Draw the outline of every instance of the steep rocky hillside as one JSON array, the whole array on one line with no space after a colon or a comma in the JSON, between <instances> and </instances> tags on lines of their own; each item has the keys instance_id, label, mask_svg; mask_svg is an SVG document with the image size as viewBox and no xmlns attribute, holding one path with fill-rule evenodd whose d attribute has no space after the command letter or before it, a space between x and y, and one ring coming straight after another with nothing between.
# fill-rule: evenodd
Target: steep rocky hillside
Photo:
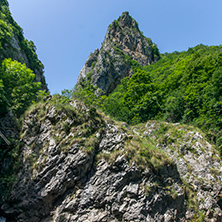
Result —
<instances>
[{"instance_id":1,"label":"steep rocky hillside","mask_svg":"<svg viewBox=\"0 0 222 222\"><path fill-rule=\"evenodd\" d=\"M7 0L1 0L0 3L0 131L8 140L12 141L17 138L18 131L16 123L18 121L17 117L23 113L18 111L24 109L36 99L36 92L40 89L48 91L47 85L43 73L44 66L38 58L36 52L36 48L33 42L25 39L23 35L23 31L19 25L14 20L9 9L9 5ZM5 144L0 135L0 148L5 145ZM2 155L2 149L0 149L0 155Z\"/></svg>"},{"instance_id":2,"label":"steep rocky hillside","mask_svg":"<svg viewBox=\"0 0 222 222\"><path fill-rule=\"evenodd\" d=\"M22 63L25 63L27 67L31 69L35 74L35 82L42 82L42 89L48 90L44 75L43 76L44 71L43 70L44 66L38 58L36 54L36 48L33 42L25 39L23 35L23 31L19 25L15 22L9 10L9 6L7 0L2 0L4 1L0 1L0 12L1 10L0 17L0 65L5 58L12 58L12 60L16 60Z\"/></svg>"},{"instance_id":3,"label":"steep rocky hillside","mask_svg":"<svg viewBox=\"0 0 222 222\"><path fill-rule=\"evenodd\" d=\"M17 156L14 156L14 163L11 167L6 158L1 170L1 207L0 216L4 216L9 222L20 221L44 222L51 221L159 221L222 221L221 176L222 163L213 146L205 140L205 135L197 129L183 125L152 121L132 127L120 122L115 122L93 108L88 108L79 102L66 100L62 97L54 96L46 101L35 105L26 114L20 136L20 142L17 148Z\"/></svg>"},{"instance_id":4,"label":"steep rocky hillside","mask_svg":"<svg viewBox=\"0 0 222 222\"><path fill-rule=\"evenodd\" d=\"M113 91L118 84L119 84L121 79L125 77L130 76L134 73L133 67L137 66L144 66L156 62L159 58L159 52L157 48L156 44L153 43L151 39L144 36L139 29L138 24L129 14L128 12L124 12L118 19L112 22L107 31L104 41L100 50L96 49L93 54L91 53L85 64L79 74L78 83L84 80L90 79L91 83L96 86L104 92L102 93L108 94Z\"/></svg>"},{"instance_id":5,"label":"steep rocky hillside","mask_svg":"<svg viewBox=\"0 0 222 222\"><path fill-rule=\"evenodd\" d=\"M133 118L138 116L140 110L144 117L142 123L132 126L114 120L92 106L96 96L100 108L106 105L105 101L118 101L105 96L99 97L87 88L81 90L77 101L64 96L40 94L37 102L33 102L26 112L21 114L19 120L13 113L13 108L0 118L0 131L11 141L10 146L4 141L0 145L0 222L73 222L92 221L96 222L121 221L150 222L195 221L218 222L222 221L222 162L214 145L209 143L205 134L197 128L179 123L170 123L154 120L148 115L156 103L160 109L164 108L158 101L157 89L161 92L152 81L144 70L134 71L145 65L155 63L150 69L155 73L164 75L162 68L156 70L159 66L156 62L159 58L159 53L156 45L142 35L135 20L125 11L119 19L110 25L101 48L90 55L80 74L78 83L84 85L84 81L98 87L97 94L110 94L123 77L129 77L135 72L128 85L129 91L124 97L127 101L137 105L142 105L132 113ZM42 70L43 66L37 58L34 44L24 39L21 28L14 22L8 9L7 0L1 1L0 40L1 63L4 58L9 57L25 63L36 72L36 80L41 82L47 90ZM221 65L218 52L211 60L206 56L207 65L204 66L207 71L209 61L215 61L216 67ZM124 88L120 85L115 92L118 96L123 97ZM182 62L176 66L180 75L184 77L181 67L187 67ZM117 112L121 112L127 102L118 105ZM220 80L220 71L214 72L214 79ZM219 116L221 104L218 102L215 107ZM168 110L171 118L175 106ZM174 98L164 102L175 104ZM87 97L86 105L79 99ZM136 99L141 99L145 92L145 96L139 104ZM220 90L213 92L219 98ZM171 79L175 80L175 76L168 73ZM133 96L138 89L141 94ZM218 88L221 81L214 81L219 83L214 89ZM162 116L158 109L158 119ZM168 57L164 60L168 65ZM192 61L201 56L195 56ZM197 102L193 99L191 105ZM164 85L161 89L168 89ZM182 94L177 93L175 98ZM141 119L137 118L136 124Z\"/></svg>"}]
</instances>

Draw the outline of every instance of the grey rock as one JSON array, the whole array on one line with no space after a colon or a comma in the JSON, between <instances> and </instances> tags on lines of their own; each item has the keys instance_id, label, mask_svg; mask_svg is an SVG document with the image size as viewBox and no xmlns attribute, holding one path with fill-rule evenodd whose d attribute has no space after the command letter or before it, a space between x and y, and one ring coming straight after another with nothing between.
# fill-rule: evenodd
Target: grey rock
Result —
<instances>
[{"instance_id":1,"label":"grey rock","mask_svg":"<svg viewBox=\"0 0 222 222\"><path fill-rule=\"evenodd\" d=\"M138 62L141 66L148 65L159 60L159 54L154 54L153 48L157 46L149 39L145 37L141 33L135 20L130 17L128 12L124 12L119 18L118 20L113 22L109 27L105 36L104 41L100 50L96 49L93 53L91 53L85 64L80 72L78 79L77 84L81 83L84 80L90 80L92 84L98 87L102 92L97 91L98 94L107 94L111 93L124 77L130 77L133 73L130 63L129 58L134 60Z\"/></svg>"},{"instance_id":2,"label":"grey rock","mask_svg":"<svg viewBox=\"0 0 222 222\"><path fill-rule=\"evenodd\" d=\"M182 179L191 186L194 191L197 192L197 200L199 205L199 209L205 213L205 221L221 221L221 199L220 195L221 189L221 167L222 163L218 155L214 150L214 147L204 140L204 136L200 132L190 131L186 131L183 126L177 125L177 131L184 131L184 134L182 138L177 138L177 145L168 144L162 145L157 143L159 148L160 148L167 152L169 156L173 159L177 166L178 171ZM146 125L146 130L152 129L151 130L160 128L158 122L148 122ZM185 219L190 220L195 216L191 209L187 209ZM170 133L166 132L163 136L171 137ZM155 135L151 135L151 139L155 139ZM213 211L208 212L208 209L214 209ZM213 214L217 209L218 213ZM175 186L173 191L176 191ZM168 126L172 124L167 123Z\"/></svg>"},{"instance_id":3,"label":"grey rock","mask_svg":"<svg viewBox=\"0 0 222 222\"><path fill-rule=\"evenodd\" d=\"M127 135L125 133L121 132L120 133L115 125L107 124L107 132L103 139L101 141L99 146L99 150L108 151L110 152L111 151L115 149L120 149L123 145L125 138L126 140Z\"/></svg>"},{"instance_id":4,"label":"grey rock","mask_svg":"<svg viewBox=\"0 0 222 222\"><path fill-rule=\"evenodd\" d=\"M2 217L0 217L0 222L5 222L6 220L6 218Z\"/></svg>"},{"instance_id":5,"label":"grey rock","mask_svg":"<svg viewBox=\"0 0 222 222\"><path fill-rule=\"evenodd\" d=\"M48 89L45 78L43 74L44 73L43 68L43 66L36 67L34 70L30 64L32 63L31 59L33 58L30 58L28 53L26 53L22 50L20 49L22 48L21 46L22 44L20 40L21 39L21 35L20 38L15 32L14 35L9 39L10 45L3 48L4 56L4 58L2 54L0 57L1 60L5 58L11 58L12 60L16 60L21 63L23 63L29 68L31 68L35 75L35 81L37 82L41 82L41 86L42 90L44 90L48 91ZM40 60L39 62L41 63Z\"/></svg>"},{"instance_id":6,"label":"grey rock","mask_svg":"<svg viewBox=\"0 0 222 222\"><path fill-rule=\"evenodd\" d=\"M146 136L150 137L152 134L153 132L150 128L147 132L146 130L143 135L146 137Z\"/></svg>"},{"instance_id":7,"label":"grey rock","mask_svg":"<svg viewBox=\"0 0 222 222\"><path fill-rule=\"evenodd\" d=\"M205 141L203 136L193 140L194 133L186 132L183 138L173 147L167 144L163 146L155 136L155 128L159 126L157 122L147 123L145 131L153 130L150 139L161 145L158 147L172 157L172 163L168 163L158 169L154 169L148 166L142 170L135 161L129 161L125 152L126 146L129 139L129 134L136 136L132 131L137 129L129 127L129 131L102 119L104 115L97 115L101 120L102 124L94 124L92 136L98 141L93 152L87 152L83 142L78 140L74 143L63 143L68 145L64 146L61 141L67 142L68 139L77 137L79 129L93 120L94 116L90 116L83 123L79 123L66 134L62 126L68 118L64 112L57 112L54 106L48 106L46 116L38 120L37 113L32 112L26 115L22 131L23 133L21 149L22 166L17 175L17 179L7 199L0 203L1 213L14 221L31 221L35 222L58 221L75 221L79 222L86 221L151 221L155 222L162 221L178 221L182 222L195 220L195 212L187 203L190 191L196 195L198 210L204 213L206 221L221 221L222 216L221 205L221 175L213 175L212 165L219 171L222 165L220 159L213 160L213 147ZM73 102L76 111L89 115L88 109L77 102ZM100 154L114 155L117 151L119 153L112 162L103 157L98 158ZM180 151L182 146L185 151L183 155ZM39 130L32 130L34 124ZM88 137L86 137L81 141L87 141ZM56 140L56 135L62 137ZM170 132L166 132L170 138ZM70 118L69 122L74 120Z\"/></svg>"}]
</instances>

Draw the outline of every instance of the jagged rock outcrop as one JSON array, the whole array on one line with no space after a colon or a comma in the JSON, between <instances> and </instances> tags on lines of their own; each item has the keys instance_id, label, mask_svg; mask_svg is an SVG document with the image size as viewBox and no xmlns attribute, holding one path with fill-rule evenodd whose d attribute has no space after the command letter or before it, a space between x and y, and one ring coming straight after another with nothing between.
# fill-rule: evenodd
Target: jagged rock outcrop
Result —
<instances>
[{"instance_id":1,"label":"jagged rock outcrop","mask_svg":"<svg viewBox=\"0 0 222 222\"><path fill-rule=\"evenodd\" d=\"M146 221L195 221L199 219L206 221L222 221L221 201L222 163L213 147L204 139L204 135L190 127L157 122L153 121L131 128L123 123L114 122L103 114L98 112L93 108L89 109L82 104L72 100L69 105L60 104L59 98L53 98L44 103L38 105L28 112L24 120L23 128L21 132L20 147L20 155L17 161L21 163L20 167L16 172L16 181L10 190L8 183L5 189L9 189L5 194L2 190L0 216L6 217L9 222L16 221L30 221L34 222L63 221Z\"/></svg>"},{"instance_id":2,"label":"jagged rock outcrop","mask_svg":"<svg viewBox=\"0 0 222 222\"><path fill-rule=\"evenodd\" d=\"M132 60L136 61L136 62L142 66L148 65L157 61L160 56L156 44L153 43L150 38L146 38L139 30L137 22L133 19L131 17L128 12L124 12L119 18L118 20L113 22L109 27L106 34L105 39L100 50L96 49L93 53L91 53L85 64L80 72L77 84L84 80L90 80L91 83L96 86L104 92L102 93L108 94L113 91L116 86L120 83L121 79L128 76L129 78L133 73L132 66Z\"/></svg>"}]
</instances>

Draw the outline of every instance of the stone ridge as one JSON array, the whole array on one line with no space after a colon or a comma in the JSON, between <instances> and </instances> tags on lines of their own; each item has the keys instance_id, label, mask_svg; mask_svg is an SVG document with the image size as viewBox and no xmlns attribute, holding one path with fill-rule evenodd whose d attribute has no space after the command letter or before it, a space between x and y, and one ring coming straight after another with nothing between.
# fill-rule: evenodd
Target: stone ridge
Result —
<instances>
[{"instance_id":1,"label":"stone ridge","mask_svg":"<svg viewBox=\"0 0 222 222\"><path fill-rule=\"evenodd\" d=\"M205 139L203 135L192 127L178 124L163 123L152 121L132 127L124 123L118 123L99 113L94 109L89 109L78 101L70 101L69 109L64 109L50 98L45 103L37 105L25 116L21 133L19 159L22 163L14 181L14 185L7 195L0 185L0 218L4 215L9 222L21 221L44 222L53 221L62 222L105 221L166 222L176 221L180 222L193 221L200 221L213 222L222 222L222 200L221 196L222 188L222 162L215 150ZM2 170L7 170L7 161L4 162ZM147 139L155 146L155 150L147 143ZM142 141L146 141L145 145Z\"/></svg>"},{"instance_id":2,"label":"stone ridge","mask_svg":"<svg viewBox=\"0 0 222 222\"><path fill-rule=\"evenodd\" d=\"M116 45L128 55L132 57L132 59L136 61L142 66L148 65L152 63L153 62L157 62L154 60L158 60L158 57L154 58L152 54L152 46L156 45L152 43L151 39L145 38L139 29L138 24L131 16L130 16L128 12L124 12L118 19L117 21L113 21L112 25L110 25L105 38L105 42L112 42Z\"/></svg>"},{"instance_id":3,"label":"stone ridge","mask_svg":"<svg viewBox=\"0 0 222 222\"><path fill-rule=\"evenodd\" d=\"M138 24L129 14L128 12L124 12L118 19L113 21L111 25L109 25L104 41L101 48L94 51L94 53L91 53L81 71L78 78L77 84L84 80L90 80L93 85L98 86L98 88L102 90L105 95L111 93L120 82L122 78L126 77L130 77L134 72L131 66L130 60L135 60L139 65L143 66L151 64L155 62L160 58L158 50L156 44L153 43L150 38L146 38L139 29Z\"/></svg>"}]
</instances>

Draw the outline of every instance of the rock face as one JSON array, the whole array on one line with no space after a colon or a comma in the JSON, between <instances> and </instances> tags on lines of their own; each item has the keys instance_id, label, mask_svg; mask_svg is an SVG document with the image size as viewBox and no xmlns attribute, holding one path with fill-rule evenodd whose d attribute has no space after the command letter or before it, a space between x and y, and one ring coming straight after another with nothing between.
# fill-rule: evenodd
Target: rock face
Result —
<instances>
[{"instance_id":1,"label":"rock face","mask_svg":"<svg viewBox=\"0 0 222 222\"><path fill-rule=\"evenodd\" d=\"M41 82L41 89L44 90L48 91L47 83L46 82L43 69L44 69L44 67L40 60L37 59L37 55L35 54L35 50L33 47L33 51L26 54L22 49L20 40L16 34L10 39L11 47L9 51L8 47L4 52L6 58L11 58L14 60L16 60L22 63L25 63L28 68L32 69L35 75L35 81L37 82ZM30 55L31 52L33 57L34 56L38 64L39 65L33 65L33 59Z\"/></svg>"},{"instance_id":2,"label":"rock face","mask_svg":"<svg viewBox=\"0 0 222 222\"><path fill-rule=\"evenodd\" d=\"M74 101L64 106L57 101L48 100L46 103L36 106L26 115L21 133L20 146L20 156L17 161L21 161L20 168L16 173L16 181L6 195L1 189L0 216L6 217L9 222L28 221L36 222L61 221L65 222L72 221L148 221L202 221L222 221L221 201L222 163L214 149L204 138L201 133L189 127L152 121L134 128L130 128L125 124L114 122L104 115L99 113L93 108L89 109L83 105Z\"/></svg>"},{"instance_id":3,"label":"rock face","mask_svg":"<svg viewBox=\"0 0 222 222\"><path fill-rule=\"evenodd\" d=\"M23 30L19 26L14 20L10 13L7 0L5 0L0 2L0 8L2 15L0 16L1 26L0 52L0 65L5 58L11 58L12 60L16 60L21 63L25 63L27 67L31 69L35 74L35 81L41 82L42 89L48 91L47 85L43 73L44 66L38 58L36 54L36 48L33 42L25 39L23 35Z\"/></svg>"},{"instance_id":4,"label":"rock face","mask_svg":"<svg viewBox=\"0 0 222 222\"><path fill-rule=\"evenodd\" d=\"M137 22L129 16L129 12L124 12L117 21L113 21L113 22L109 27L106 34L105 39L100 50L96 49L93 54L91 53L85 64L80 72L78 79L78 83L84 80L90 80L92 84L96 86L104 92L102 93L108 94L113 91L116 86L120 83L121 79L128 76L129 78L133 73L133 68L132 70L133 62L131 61L136 61L139 65L143 66L148 65L155 62L159 60L159 52L156 45L150 39L145 37L139 30Z\"/></svg>"}]
</instances>

